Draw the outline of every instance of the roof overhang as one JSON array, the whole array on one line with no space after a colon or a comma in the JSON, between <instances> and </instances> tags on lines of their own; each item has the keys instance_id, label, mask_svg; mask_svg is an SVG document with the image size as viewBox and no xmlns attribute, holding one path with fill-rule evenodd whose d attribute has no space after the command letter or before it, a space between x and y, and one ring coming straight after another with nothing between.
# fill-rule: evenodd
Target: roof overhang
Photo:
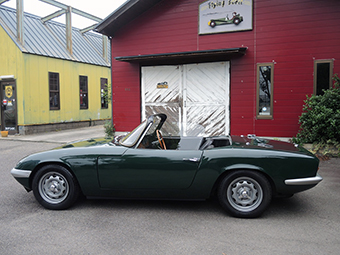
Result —
<instances>
[{"instance_id":1,"label":"roof overhang","mask_svg":"<svg viewBox=\"0 0 340 255\"><path fill-rule=\"evenodd\" d=\"M116 31L128 23L129 23L143 13L162 0L128 0L118 8L107 17L100 23L99 23L95 29L95 31L105 35L113 37Z\"/></svg>"},{"instance_id":2,"label":"roof overhang","mask_svg":"<svg viewBox=\"0 0 340 255\"><path fill-rule=\"evenodd\" d=\"M132 56L121 56L115 57L115 60L119 61L132 62L136 62L145 64L152 63L156 63L160 64L165 63L178 63L201 62L226 60L228 60L245 55L247 47L240 47L238 48L232 48L211 50L195 51L183 52L179 52L159 54L140 55Z\"/></svg>"}]
</instances>

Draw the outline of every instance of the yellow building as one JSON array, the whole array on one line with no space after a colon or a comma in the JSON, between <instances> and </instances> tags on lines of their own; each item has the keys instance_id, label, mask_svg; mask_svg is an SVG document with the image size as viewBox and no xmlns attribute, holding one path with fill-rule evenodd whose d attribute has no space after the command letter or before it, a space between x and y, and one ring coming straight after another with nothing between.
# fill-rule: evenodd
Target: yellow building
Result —
<instances>
[{"instance_id":1,"label":"yellow building","mask_svg":"<svg viewBox=\"0 0 340 255\"><path fill-rule=\"evenodd\" d=\"M39 132L79 127L100 124L111 117L111 107L103 95L107 87L105 86L111 84L110 59L109 54L103 54L103 42L102 36L90 32L82 33L80 29L72 28L72 41L71 48L66 47L65 41L66 35L66 26L60 23L49 21L44 22L40 17L25 13L23 17L23 31L21 39L17 32L16 9L0 6L0 66L1 130L7 130L11 133L29 134ZM110 52L108 48L106 52Z\"/></svg>"}]
</instances>

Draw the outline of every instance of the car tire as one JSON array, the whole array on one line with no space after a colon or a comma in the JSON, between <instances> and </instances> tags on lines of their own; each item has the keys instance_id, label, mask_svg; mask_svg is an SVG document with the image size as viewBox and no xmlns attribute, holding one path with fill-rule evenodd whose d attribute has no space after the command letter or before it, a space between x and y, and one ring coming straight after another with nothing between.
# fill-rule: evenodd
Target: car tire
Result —
<instances>
[{"instance_id":1,"label":"car tire","mask_svg":"<svg viewBox=\"0 0 340 255\"><path fill-rule=\"evenodd\" d=\"M252 218L260 216L269 205L272 197L272 191L270 183L265 176L258 172L245 170L238 170L240 171L235 171L227 175L221 182L218 189L218 200L222 207L232 216L244 218Z\"/></svg>"},{"instance_id":2,"label":"car tire","mask_svg":"<svg viewBox=\"0 0 340 255\"><path fill-rule=\"evenodd\" d=\"M33 192L36 199L42 206L48 209L57 210L61 210L66 209L70 207L75 203L78 198L80 191L80 189L77 181L68 169L60 165L56 165L47 165L38 170L33 179L32 186Z\"/></svg>"},{"instance_id":3,"label":"car tire","mask_svg":"<svg viewBox=\"0 0 340 255\"><path fill-rule=\"evenodd\" d=\"M239 25L240 23L240 19L239 18L235 18L233 22L235 25Z\"/></svg>"}]
</instances>

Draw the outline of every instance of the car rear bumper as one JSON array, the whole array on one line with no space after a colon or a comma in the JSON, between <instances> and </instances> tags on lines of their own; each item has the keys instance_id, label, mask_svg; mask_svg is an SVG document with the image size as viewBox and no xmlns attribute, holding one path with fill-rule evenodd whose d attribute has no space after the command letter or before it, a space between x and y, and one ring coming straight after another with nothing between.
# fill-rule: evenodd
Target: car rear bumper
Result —
<instances>
[{"instance_id":1,"label":"car rear bumper","mask_svg":"<svg viewBox=\"0 0 340 255\"><path fill-rule=\"evenodd\" d=\"M288 179L284 181L286 185L315 185L322 181L324 179L318 174L314 177L302 178L292 179Z\"/></svg>"}]
</instances>

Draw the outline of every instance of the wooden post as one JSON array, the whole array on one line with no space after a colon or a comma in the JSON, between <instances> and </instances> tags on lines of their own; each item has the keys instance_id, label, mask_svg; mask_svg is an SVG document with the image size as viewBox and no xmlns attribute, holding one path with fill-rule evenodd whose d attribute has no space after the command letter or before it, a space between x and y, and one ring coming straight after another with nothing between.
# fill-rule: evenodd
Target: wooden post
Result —
<instances>
[{"instance_id":1,"label":"wooden post","mask_svg":"<svg viewBox=\"0 0 340 255\"><path fill-rule=\"evenodd\" d=\"M67 49L71 55L73 54L72 49L72 19L71 21L72 7L70 6L67 7L66 16L66 43Z\"/></svg>"},{"instance_id":2,"label":"wooden post","mask_svg":"<svg viewBox=\"0 0 340 255\"><path fill-rule=\"evenodd\" d=\"M23 6L23 0L17 0L16 3L16 7L17 25L17 38L18 42L22 45L24 45L24 28L23 11L24 7Z\"/></svg>"}]
</instances>

